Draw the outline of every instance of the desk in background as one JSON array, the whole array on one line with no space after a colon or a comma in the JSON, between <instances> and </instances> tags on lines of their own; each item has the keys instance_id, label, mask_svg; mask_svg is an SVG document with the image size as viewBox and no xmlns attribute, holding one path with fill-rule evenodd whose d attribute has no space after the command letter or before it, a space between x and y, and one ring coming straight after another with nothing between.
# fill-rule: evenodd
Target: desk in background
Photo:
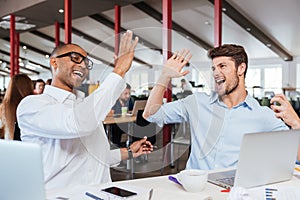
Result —
<instances>
[{"instance_id":1,"label":"desk in background","mask_svg":"<svg viewBox=\"0 0 300 200\"><path fill-rule=\"evenodd\" d=\"M103 124L108 125L122 123L131 123L136 121L136 116L122 116L118 117L108 116L108 118L107 116L103 122Z\"/></svg>"},{"instance_id":2,"label":"desk in background","mask_svg":"<svg viewBox=\"0 0 300 200\"><path fill-rule=\"evenodd\" d=\"M112 116L107 116L103 122L104 125L106 125L106 130L108 138L111 138L111 134L113 134L111 130L110 125L114 124L127 123L128 123L128 131L127 136L128 134L128 138L129 144L132 140L133 128L133 124L136 120L136 116L120 116L116 117ZM133 159L131 159L127 161L127 170L130 170L130 178L133 179L134 168Z\"/></svg>"}]
</instances>

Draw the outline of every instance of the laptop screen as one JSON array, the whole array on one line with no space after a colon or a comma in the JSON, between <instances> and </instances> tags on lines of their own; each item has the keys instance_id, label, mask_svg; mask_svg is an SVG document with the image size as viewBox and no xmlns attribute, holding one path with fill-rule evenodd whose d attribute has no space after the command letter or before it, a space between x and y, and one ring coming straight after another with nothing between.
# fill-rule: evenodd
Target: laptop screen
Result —
<instances>
[{"instance_id":1,"label":"laptop screen","mask_svg":"<svg viewBox=\"0 0 300 200\"><path fill-rule=\"evenodd\" d=\"M2 200L15 200L19 199L26 200L38 200L45 199L44 188L43 168L42 161L42 155L40 146L36 144L32 144L19 141L12 141L0 140L0 189L1 187L0 198Z\"/></svg>"},{"instance_id":2,"label":"laptop screen","mask_svg":"<svg viewBox=\"0 0 300 200\"><path fill-rule=\"evenodd\" d=\"M242 141L240 150L239 159L236 172L230 172L228 177L226 176L226 172L211 173L209 176L209 181L223 187L232 187L232 186L222 181L234 178L234 186L239 186L247 188L269 184L288 180L292 178L298 149L300 134L300 130L285 130L283 131L267 132L253 133L245 134Z\"/></svg>"}]
</instances>

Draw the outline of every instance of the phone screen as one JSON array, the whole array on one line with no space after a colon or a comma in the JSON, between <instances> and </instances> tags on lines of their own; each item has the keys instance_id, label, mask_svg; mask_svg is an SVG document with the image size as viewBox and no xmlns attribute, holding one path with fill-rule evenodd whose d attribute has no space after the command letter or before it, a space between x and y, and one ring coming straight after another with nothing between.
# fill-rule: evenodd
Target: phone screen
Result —
<instances>
[{"instance_id":1,"label":"phone screen","mask_svg":"<svg viewBox=\"0 0 300 200\"><path fill-rule=\"evenodd\" d=\"M116 195L120 197L127 197L132 196L137 194L138 193L133 192L123 189L116 187L110 187L108 188L103 189L101 190L115 195Z\"/></svg>"}]
</instances>

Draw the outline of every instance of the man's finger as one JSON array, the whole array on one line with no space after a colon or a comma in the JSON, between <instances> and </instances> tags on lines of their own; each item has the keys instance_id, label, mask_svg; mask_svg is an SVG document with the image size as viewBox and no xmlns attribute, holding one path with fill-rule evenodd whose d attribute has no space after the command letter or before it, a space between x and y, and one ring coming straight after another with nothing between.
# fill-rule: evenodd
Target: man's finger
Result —
<instances>
[{"instance_id":1,"label":"man's finger","mask_svg":"<svg viewBox=\"0 0 300 200\"><path fill-rule=\"evenodd\" d=\"M132 53L135 49L138 43L139 39L138 37L135 37L135 39L132 45L131 46L130 50Z\"/></svg>"}]
</instances>

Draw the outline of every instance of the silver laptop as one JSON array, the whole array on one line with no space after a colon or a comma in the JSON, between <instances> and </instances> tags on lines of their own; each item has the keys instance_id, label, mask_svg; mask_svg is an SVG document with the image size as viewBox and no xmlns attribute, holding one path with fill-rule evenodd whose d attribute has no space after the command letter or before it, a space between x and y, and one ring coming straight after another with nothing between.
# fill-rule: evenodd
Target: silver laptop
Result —
<instances>
[{"instance_id":1,"label":"silver laptop","mask_svg":"<svg viewBox=\"0 0 300 200\"><path fill-rule=\"evenodd\" d=\"M31 144L18 141L10 141L0 140L0 189L1 187L0 198L2 200L40 200L45 199L43 170L41 149L39 145L35 144Z\"/></svg>"},{"instance_id":2,"label":"silver laptop","mask_svg":"<svg viewBox=\"0 0 300 200\"><path fill-rule=\"evenodd\" d=\"M265 132L245 134L243 138L240 150L239 159L236 170L223 171L209 174L208 179L209 182L213 183L225 188L230 188L234 186L239 186L247 188L269 184L284 181L290 180L293 175L298 149L300 134L300 130L285 130L287 131Z\"/></svg>"},{"instance_id":3,"label":"silver laptop","mask_svg":"<svg viewBox=\"0 0 300 200\"><path fill-rule=\"evenodd\" d=\"M139 109L140 110L144 110L145 106L146 106L147 100L135 100L132 112L127 114L129 116L136 116Z\"/></svg>"}]
</instances>

